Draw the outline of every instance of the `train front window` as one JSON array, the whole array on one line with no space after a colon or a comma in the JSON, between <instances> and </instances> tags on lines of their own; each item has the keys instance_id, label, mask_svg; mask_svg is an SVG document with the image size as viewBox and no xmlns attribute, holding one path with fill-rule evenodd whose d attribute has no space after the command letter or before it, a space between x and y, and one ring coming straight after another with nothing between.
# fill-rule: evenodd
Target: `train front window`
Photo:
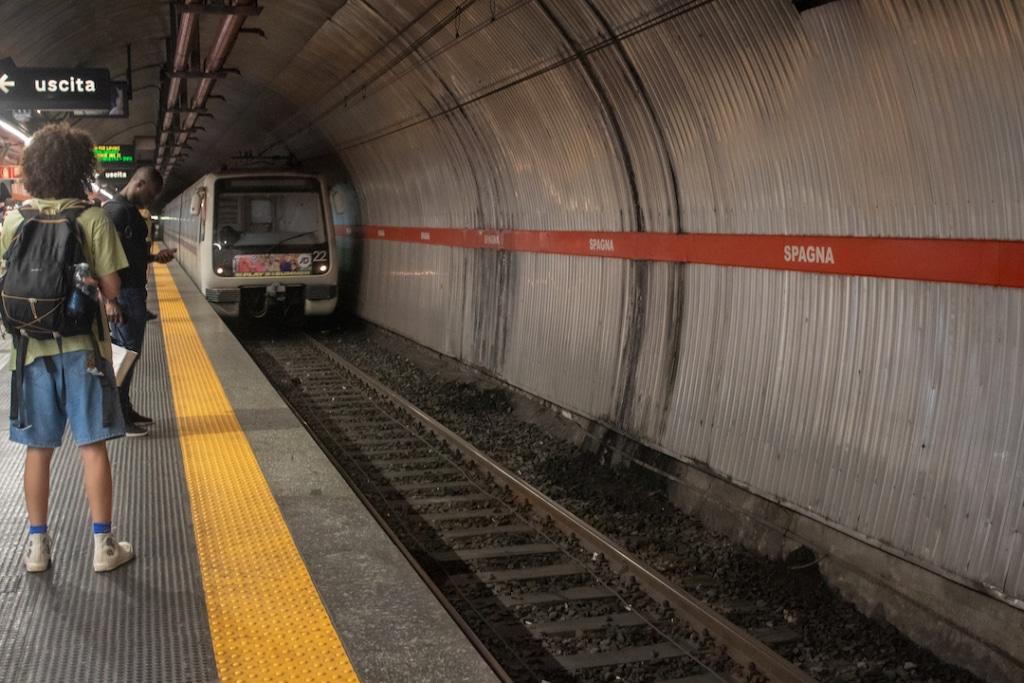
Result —
<instances>
[{"instance_id":1,"label":"train front window","mask_svg":"<svg viewBox=\"0 0 1024 683\"><path fill-rule=\"evenodd\" d=\"M212 234L214 268L218 275L238 275L303 274L327 271L328 238L324 217L320 184L316 179L298 178L240 178L219 180L216 186L215 213Z\"/></svg>"}]
</instances>

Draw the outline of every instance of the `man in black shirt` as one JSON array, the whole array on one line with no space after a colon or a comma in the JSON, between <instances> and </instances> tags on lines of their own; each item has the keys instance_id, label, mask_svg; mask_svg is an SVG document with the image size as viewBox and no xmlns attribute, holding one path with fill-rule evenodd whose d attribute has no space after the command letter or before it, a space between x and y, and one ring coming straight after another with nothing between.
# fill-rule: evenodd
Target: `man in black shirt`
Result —
<instances>
[{"instance_id":1,"label":"man in black shirt","mask_svg":"<svg viewBox=\"0 0 1024 683\"><path fill-rule=\"evenodd\" d=\"M141 355L147 317L146 307L148 268L150 262L166 263L174 259L175 249L166 249L151 255L148 239L148 227L138 208L150 206L162 190L163 178L154 167L142 167L136 171L123 190L102 206L117 228L129 264L128 268L119 271L121 286L118 302L121 310L121 320L112 325L111 335L114 342ZM148 432L147 425L152 424L152 419L140 414L132 407L129 394L135 368L133 364L119 389L127 436L145 436Z\"/></svg>"}]
</instances>

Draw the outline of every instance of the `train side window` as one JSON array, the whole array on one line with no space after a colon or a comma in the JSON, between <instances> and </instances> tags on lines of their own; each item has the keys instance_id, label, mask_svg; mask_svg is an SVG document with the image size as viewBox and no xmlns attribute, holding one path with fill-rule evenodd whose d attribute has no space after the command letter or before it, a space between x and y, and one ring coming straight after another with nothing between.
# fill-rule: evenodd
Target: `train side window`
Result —
<instances>
[{"instance_id":1,"label":"train side window","mask_svg":"<svg viewBox=\"0 0 1024 683\"><path fill-rule=\"evenodd\" d=\"M198 215L198 242L202 242L205 235L206 209L206 191L204 187L197 192L199 208Z\"/></svg>"}]
</instances>

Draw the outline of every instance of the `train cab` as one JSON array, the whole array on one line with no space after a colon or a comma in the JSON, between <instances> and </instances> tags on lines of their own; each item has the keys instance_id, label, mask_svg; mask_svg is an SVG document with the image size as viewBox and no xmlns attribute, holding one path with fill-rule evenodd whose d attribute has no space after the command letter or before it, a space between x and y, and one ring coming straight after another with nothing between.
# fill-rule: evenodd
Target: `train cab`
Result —
<instances>
[{"instance_id":1,"label":"train cab","mask_svg":"<svg viewBox=\"0 0 1024 683\"><path fill-rule=\"evenodd\" d=\"M179 248L179 262L222 317L260 319L271 314L321 316L332 314L338 301L337 272L333 231L323 181L316 176L290 172L208 174L168 204L164 212L164 240L169 246Z\"/></svg>"}]
</instances>

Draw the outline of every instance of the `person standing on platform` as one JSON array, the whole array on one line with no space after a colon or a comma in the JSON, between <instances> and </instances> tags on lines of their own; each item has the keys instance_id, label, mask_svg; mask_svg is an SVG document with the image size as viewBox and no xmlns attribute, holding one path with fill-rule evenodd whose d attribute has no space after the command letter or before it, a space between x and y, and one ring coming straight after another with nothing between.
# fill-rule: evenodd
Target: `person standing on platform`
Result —
<instances>
[{"instance_id":1,"label":"person standing on platform","mask_svg":"<svg viewBox=\"0 0 1024 683\"><path fill-rule=\"evenodd\" d=\"M0 238L4 322L13 339L10 441L27 446L24 475L24 488L29 525L29 540L24 562L28 572L43 572L50 566L51 548L48 526L50 466L54 449L61 444L67 423L80 450L85 488L93 521L94 543L93 569L99 572L112 570L135 558L132 546L111 536L112 480L106 441L124 436L124 425L117 399L106 318L98 301L86 302L79 290L97 286L107 300L106 313L113 321L118 319L119 270L128 263L114 227L101 208L91 208L86 198L96 170L92 138L65 125L49 125L40 130L25 149L22 163L25 187L34 198L7 215ZM39 291L61 288L60 272L73 270L78 280L61 294L60 305L66 312L61 323L50 322L39 312ZM18 306L30 301L33 307L26 317ZM55 328L50 339L42 338L50 328ZM66 263L69 254L76 264ZM63 245L73 245L70 252Z\"/></svg>"},{"instance_id":2,"label":"person standing on platform","mask_svg":"<svg viewBox=\"0 0 1024 683\"><path fill-rule=\"evenodd\" d=\"M149 228L139 209L149 206L161 192L164 179L155 168L148 166L138 169L123 189L102 207L115 225L128 260L128 266L120 271L121 287L118 299L122 312L122 320L111 328L113 341L141 356L147 319L147 291L148 269L151 262L167 263L174 259L175 249L164 249L155 254L150 253ZM153 420L137 412L131 404L130 393L138 358L123 380L119 390L121 407L126 421L126 436L145 436Z\"/></svg>"}]
</instances>

